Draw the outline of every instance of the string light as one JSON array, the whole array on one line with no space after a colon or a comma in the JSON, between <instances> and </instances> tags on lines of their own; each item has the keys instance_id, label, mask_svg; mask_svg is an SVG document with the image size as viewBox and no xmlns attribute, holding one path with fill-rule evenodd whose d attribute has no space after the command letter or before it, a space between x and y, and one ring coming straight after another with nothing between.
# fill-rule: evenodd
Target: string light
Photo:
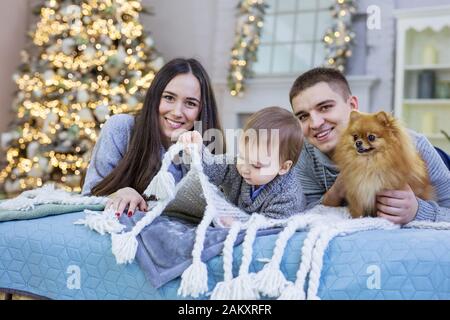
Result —
<instances>
[{"instance_id":1,"label":"string light","mask_svg":"<svg viewBox=\"0 0 450 320\"><path fill-rule=\"evenodd\" d=\"M353 14L356 13L356 1L338 0L330 7L330 11L335 23L326 33L323 38L326 51L326 55L324 65L328 67L332 67L344 72L347 58L351 56L352 54L351 48L354 42L355 34L351 29L351 19Z\"/></svg>"},{"instance_id":2,"label":"string light","mask_svg":"<svg viewBox=\"0 0 450 320\"><path fill-rule=\"evenodd\" d=\"M146 92L154 77L161 59L138 20L143 8L140 0L82 0L64 1L48 0L38 14L40 19L30 33L35 47L30 53L23 51L21 68L13 75L18 88L14 103L14 110L17 115L13 130L4 134L9 140L6 146L6 165L0 172L0 182L8 194L12 195L23 190L38 187L51 180L69 191L81 191L81 177L87 168L92 150L103 124L112 114L137 111L141 108ZM126 103L133 97L138 102L132 105Z\"/></svg>"},{"instance_id":3,"label":"string light","mask_svg":"<svg viewBox=\"0 0 450 320\"><path fill-rule=\"evenodd\" d=\"M242 96L245 88L244 81L251 76L251 69L252 63L256 61L256 56L261 34L261 29L263 25L265 10L267 6L263 0L241 0L238 5L239 15L236 26L236 34L233 48L231 50L231 58L228 76L228 87L232 96Z\"/></svg>"}]
</instances>

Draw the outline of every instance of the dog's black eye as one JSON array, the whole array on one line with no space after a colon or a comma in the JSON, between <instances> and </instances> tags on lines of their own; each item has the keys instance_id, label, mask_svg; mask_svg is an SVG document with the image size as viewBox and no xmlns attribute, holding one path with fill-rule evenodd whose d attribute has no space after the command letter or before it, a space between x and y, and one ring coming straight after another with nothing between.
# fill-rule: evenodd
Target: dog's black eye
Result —
<instances>
[{"instance_id":1,"label":"dog's black eye","mask_svg":"<svg viewBox=\"0 0 450 320\"><path fill-rule=\"evenodd\" d=\"M376 138L375 135L370 134L369 136L368 134L368 140L371 142L375 141Z\"/></svg>"},{"instance_id":2,"label":"dog's black eye","mask_svg":"<svg viewBox=\"0 0 450 320\"><path fill-rule=\"evenodd\" d=\"M358 140L358 135L353 135L353 137L354 141Z\"/></svg>"}]
</instances>

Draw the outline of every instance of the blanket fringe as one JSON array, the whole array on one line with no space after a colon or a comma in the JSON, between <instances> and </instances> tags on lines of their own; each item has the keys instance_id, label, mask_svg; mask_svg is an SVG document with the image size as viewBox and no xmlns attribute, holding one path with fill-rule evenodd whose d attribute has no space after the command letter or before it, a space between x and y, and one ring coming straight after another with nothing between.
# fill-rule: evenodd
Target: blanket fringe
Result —
<instances>
[{"instance_id":1,"label":"blanket fringe","mask_svg":"<svg viewBox=\"0 0 450 320\"><path fill-rule=\"evenodd\" d=\"M225 240L223 250L223 258L224 280L217 284L212 292L210 299L213 300L224 300L229 299L232 295L232 282L233 276L232 272L233 254L233 248L237 238L239 232L243 226L240 221L235 221L232 225L228 234Z\"/></svg>"},{"instance_id":2,"label":"blanket fringe","mask_svg":"<svg viewBox=\"0 0 450 320\"><path fill-rule=\"evenodd\" d=\"M256 290L265 295L269 297L278 297L284 289L289 282L286 279L279 267L271 263L265 265L262 271L261 271L255 275L254 279Z\"/></svg>"},{"instance_id":3,"label":"blanket fringe","mask_svg":"<svg viewBox=\"0 0 450 320\"><path fill-rule=\"evenodd\" d=\"M181 277L181 282L180 286L178 290L178 295L185 296L183 297L190 296L196 298L200 295L206 293L208 290L207 267L205 263L200 261L192 264L184 271Z\"/></svg>"},{"instance_id":4,"label":"blanket fringe","mask_svg":"<svg viewBox=\"0 0 450 320\"><path fill-rule=\"evenodd\" d=\"M169 198L171 199L175 197L175 181L173 176L169 171L161 170L152 180L148 187L144 192L145 196L150 196L154 195L158 199L164 200Z\"/></svg>"},{"instance_id":5,"label":"blanket fringe","mask_svg":"<svg viewBox=\"0 0 450 320\"><path fill-rule=\"evenodd\" d=\"M210 300L225 300L230 299L231 295L231 281L224 281L217 283L210 297Z\"/></svg>"},{"instance_id":6,"label":"blanket fringe","mask_svg":"<svg viewBox=\"0 0 450 320\"><path fill-rule=\"evenodd\" d=\"M121 224L115 216L115 212L111 209L106 209L102 212L94 211L86 209L83 211L86 215L84 219L79 219L73 223L77 225L82 225L86 226L92 230L94 230L102 235L107 233L112 234L121 232L126 227Z\"/></svg>"},{"instance_id":7,"label":"blanket fringe","mask_svg":"<svg viewBox=\"0 0 450 320\"><path fill-rule=\"evenodd\" d=\"M278 237L274 249L272 258L269 263L264 266L263 270L256 274L255 279L255 284L259 291L261 293L270 297L278 297L281 293L281 292L288 283L280 269L281 261L287 244L289 240L298 229L304 229L312 222L322 218L321 216L312 214L305 214L292 217Z\"/></svg>"},{"instance_id":8,"label":"blanket fringe","mask_svg":"<svg viewBox=\"0 0 450 320\"><path fill-rule=\"evenodd\" d=\"M305 300L306 298L304 288L301 288L291 282L289 282L277 299L280 300Z\"/></svg>"},{"instance_id":9,"label":"blanket fringe","mask_svg":"<svg viewBox=\"0 0 450 320\"><path fill-rule=\"evenodd\" d=\"M230 290L231 296L227 299L236 300L256 300L260 298L259 292L255 287L253 283L253 275L248 273L239 276L233 279L230 283Z\"/></svg>"},{"instance_id":10,"label":"blanket fringe","mask_svg":"<svg viewBox=\"0 0 450 320\"><path fill-rule=\"evenodd\" d=\"M127 233L115 234L111 234L112 246L112 251L115 257L118 264L123 264L130 263L133 261L137 251L138 243L135 236L132 232L125 232Z\"/></svg>"}]
</instances>

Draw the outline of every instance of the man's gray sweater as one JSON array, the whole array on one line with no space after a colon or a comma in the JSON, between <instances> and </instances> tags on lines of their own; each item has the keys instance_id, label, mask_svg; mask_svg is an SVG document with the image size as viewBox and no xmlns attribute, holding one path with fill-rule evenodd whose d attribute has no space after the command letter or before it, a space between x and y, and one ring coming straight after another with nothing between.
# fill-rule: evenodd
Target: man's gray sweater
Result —
<instances>
[{"instance_id":1,"label":"man's gray sweater","mask_svg":"<svg viewBox=\"0 0 450 320\"><path fill-rule=\"evenodd\" d=\"M434 188L436 195L436 201L428 201L418 198L418 208L416 220L450 221L450 172L447 168L434 148L424 136L410 130L410 133L417 150L426 164L431 182ZM334 183L339 173L339 170L332 160L312 145L305 141L300 157L295 169L297 180L301 182L306 199L308 209L313 206L322 202L323 196Z\"/></svg>"}]
</instances>

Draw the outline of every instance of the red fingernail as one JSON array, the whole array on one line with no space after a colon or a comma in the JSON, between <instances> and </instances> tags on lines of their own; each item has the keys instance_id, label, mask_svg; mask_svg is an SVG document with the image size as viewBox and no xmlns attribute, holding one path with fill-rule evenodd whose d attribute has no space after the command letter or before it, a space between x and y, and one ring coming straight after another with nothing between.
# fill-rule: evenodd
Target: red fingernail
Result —
<instances>
[{"instance_id":1,"label":"red fingernail","mask_svg":"<svg viewBox=\"0 0 450 320\"><path fill-rule=\"evenodd\" d=\"M120 217L120 213L118 212L115 213L115 214L118 219Z\"/></svg>"},{"instance_id":2,"label":"red fingernail","mask_svg":"<svg viewBox=\"0 0 450 320\"><path fill-rule=\"evenodd\" d=\"M132 211L128 211L128 217L131 217L132 215Z\"/></svg>"}]
</instances>

